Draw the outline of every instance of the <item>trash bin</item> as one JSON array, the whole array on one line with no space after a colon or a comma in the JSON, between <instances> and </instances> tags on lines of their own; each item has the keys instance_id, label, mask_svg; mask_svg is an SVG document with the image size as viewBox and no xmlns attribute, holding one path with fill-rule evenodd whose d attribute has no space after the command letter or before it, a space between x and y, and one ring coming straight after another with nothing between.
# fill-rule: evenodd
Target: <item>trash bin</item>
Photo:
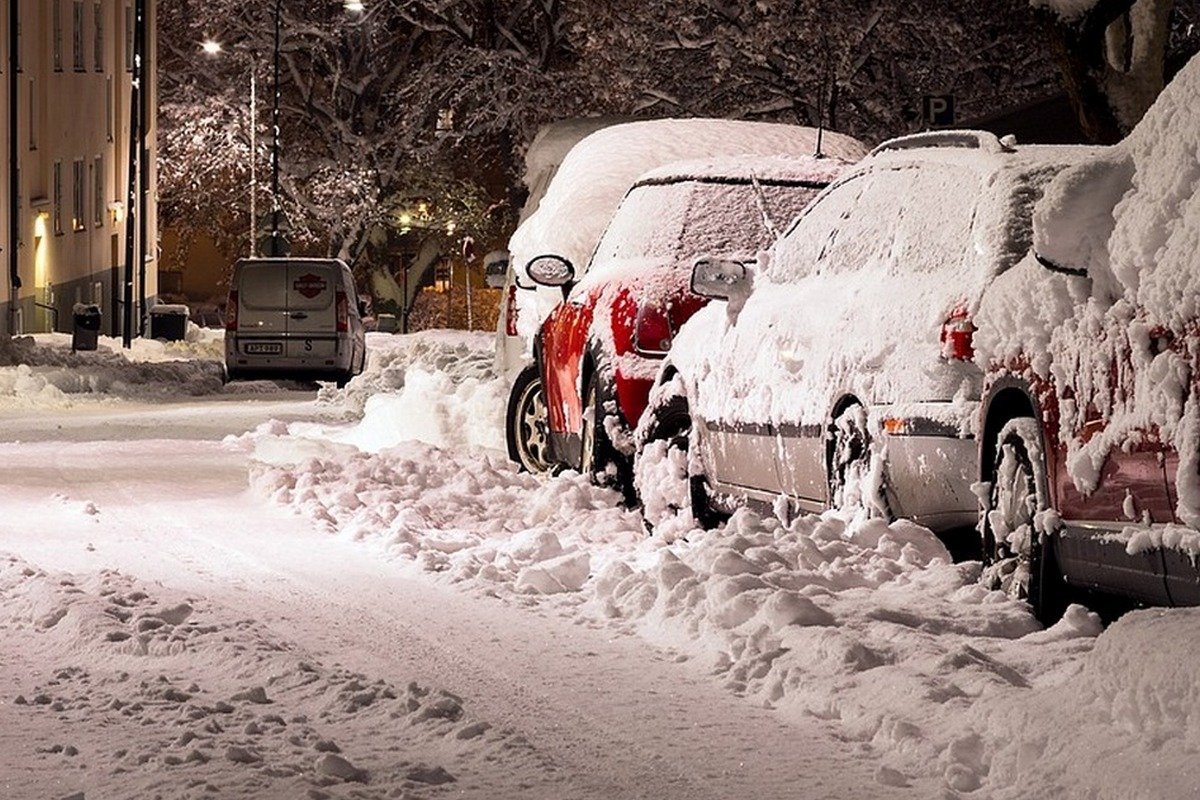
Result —
<instances>
[{"instance_id":1,"label":"trash bin","mask_svg":"<svg viewBox=\"0 0 1200 800\"><path fill-rule=\"evenodd\" d=\"M382 313L376 316L377 323L376 330L382 333L395 333L397 326L396 315L388 313Z\"/></svg>"},{"instance_id":2,"label":"trash bin","mask_svg":"<svg viewBox=\"0 0 1200 800\"><path fill-rule=\"evenodd\" d=\"M101 325L101 313L99 305L76 303L73 308L72 351L97 351L99 333Z\"/></svg>"},{"instance_id":3,"label":"trash bin","mask_svg":"<svg viewBox=\"0 0 1200 800\"><path fill-rule=\"evenodd\" d=\"M185 339L189 310L186 305L178 304L158 304L150 308L150 338L171 341L180 341Z\"/></svg>"}]
</instances>

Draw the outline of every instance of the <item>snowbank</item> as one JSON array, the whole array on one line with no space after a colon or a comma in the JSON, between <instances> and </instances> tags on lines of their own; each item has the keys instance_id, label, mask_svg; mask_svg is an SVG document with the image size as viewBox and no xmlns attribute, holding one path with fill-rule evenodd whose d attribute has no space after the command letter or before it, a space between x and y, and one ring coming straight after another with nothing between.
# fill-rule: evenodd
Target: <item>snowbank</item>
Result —
<instances>
[{"instance_id":1,"label":"snowbank","mask_svg":"<svg viewBox=\"0 0 1200 800\"><path fill-rule=\"evenodd\" d=\"M324 387L317 396L320 401L343 406L361 419L352 427L334 431L321 428L309 432L373 452L410 440L445 446L504 448L503 419L509 388L496 378L492 334L478 332L428 331L410 335L368 334L368 358L363 372L342 389Z\"/></svg>"},{"instance_id":2,"label":"snowbank","mask_svg":"<svg viewBox=\"0 0 1200 800\"><path fill-rule=\"evenodd\" d=\"M192 396L225 392L224 370L223 331L213 331L190 325L187 340L180 342L135 339L130 350L123 350L118 339L100 337L98 350L89 352L72 352L69 334L41 334L0 339L0 404L66 406L79 397L145 397Z\"/></svg>"}]
</instances>

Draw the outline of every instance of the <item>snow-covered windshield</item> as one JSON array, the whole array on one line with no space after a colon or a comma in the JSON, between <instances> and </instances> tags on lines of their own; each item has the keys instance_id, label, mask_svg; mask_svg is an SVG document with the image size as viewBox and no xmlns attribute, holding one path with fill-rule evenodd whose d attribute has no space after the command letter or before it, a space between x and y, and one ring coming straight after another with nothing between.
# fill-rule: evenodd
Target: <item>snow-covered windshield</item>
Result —
<instances>
[{"instance_id":1,"label":"snow-covered windshield","mask_svg":"<svg viewBox=\"0 0 1200 800\"><path fill-rule=\"evenodd\" d=\"M615 262L627 262L634 259L649 259L690 269L692 257L704 254L725 255L752 254L771 245L772 235L763 214L764 207L777 230L781 230L817 195L817 189L804 185L760 182L761 195L750 182L683 181L679 182L643 184L632 189L623 201L600 242L590 272Z\"/></svg>"}]
</instances>

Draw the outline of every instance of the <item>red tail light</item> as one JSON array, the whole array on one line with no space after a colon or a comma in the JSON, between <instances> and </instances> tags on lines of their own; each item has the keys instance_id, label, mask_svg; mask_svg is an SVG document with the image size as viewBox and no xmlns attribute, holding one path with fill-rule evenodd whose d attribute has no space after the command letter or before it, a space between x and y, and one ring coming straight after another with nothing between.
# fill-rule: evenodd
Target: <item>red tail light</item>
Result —
<instances>
[{"instance_id":1,"label":"red tail light","mask_svg":"<svg viewBox=\"0 0 1200 800\"><path fill-rule=\"evenodd\" d=\"M238 292L235 290L231 290L228 295L226 308L225 327L227 331L236 331L238 326Z\"/></svg>"},{"instance_id":2,"label":"red tail light","mask_svg":"<svg viewBox=\"0 0 1200 800\"><path fill-rule=\"evenodd\" d=\"M339 332L347 332L349 329L349 311L348 298L345 292L341 291L336 291L336 330Z\"/></svg>"},{"instance_id":3,"label":"red tail light","mask_svg":"<svg viewBox=\"0 0 1200 800\"><path fill-rule=\"evenodd\" d=\"M973 333L977 330L965 308L957 308L943 324L940 335L941 352L942 358L967 361L974 358Z\"/></svg>"},{"instance_id":4,"label":"red tail light","mask_svg":"<svg viewBox=\"0 0 1200 800\"><path fill-rule=\"evenodd\" d=\"M505 330L507 336L518 336L517 326L518 318L517 295L517 286L514 284L509 286L505 308Z\"/></svg>"},{"instance_id":5,"label":"red tail light","mask_svg":"<svg viewBox=\"0 0 1200 800\"><path fill-rule=\"evenodd\" d=\"M636 350L643 355L661 356L670 350L673 337L673 331L668 313L663 309L651 304L643 304L638 307L634 345Z\"/></svg>"}]
</instances>

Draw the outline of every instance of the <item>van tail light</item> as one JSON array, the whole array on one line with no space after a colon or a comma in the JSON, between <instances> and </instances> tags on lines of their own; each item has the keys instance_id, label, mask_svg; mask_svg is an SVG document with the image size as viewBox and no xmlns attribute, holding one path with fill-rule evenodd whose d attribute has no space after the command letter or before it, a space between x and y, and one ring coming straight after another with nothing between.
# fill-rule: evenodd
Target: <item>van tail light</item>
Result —
<instances>
[{"instance_id":1,"label":"van tail light","mask_svg":"<svg viewBox=\"0 0 1200 800\"><path fill-rule=\"evenodd\" d=\"M228 295L227 302L225 320L225 327L227 331L236 331L238 327L238 292L235 290L231 290Z\"/></svg>"},{"instance_id":2,"label":"van tail light","mask_svg":"<svg viewBox=\"0 0 1200 800\"><path fill-rule=\"evenodd\" d=\"M653 304L641 304L638 309L635 329L634 346L636 351L644 356L661 357L670 350L674 334L669 315L665 309Z\"/></svg>"},{"instance_id":3,"label":"van tail light","mask_svg":"<svg viewBox=\"0 0 1200 800\"><path fill-rule=\"evenodd\" d=\"M518 319L517 294L517 285L511 284L508 289L505 307L505 331L507 336L514 337L518 335L517 325Z\"/></svg>"},{"instance_id":4,"label":"van tail light","mask_svg":"<svg viewBox=\"0 0 1200 800\"><path fill-rule=\"evenodd\" d=\"M342 291L336 291L336 328L337 332L347 332L349 329L349 311L348 298L346 293Z\"/></svg>"},{"instance_id":5,"label":"van tail light","mask_svg":"<svg viewBox=\"0 0 1200 800\"><path fill-rule=\"evenodd\" d=\"M973 323L968 312L961 307L952 312L948 319L943 323L940 335L941 356L946 359L966 361L972 360L974 356L973 335L977 328Z\"/></svg>"}]
</instances>

